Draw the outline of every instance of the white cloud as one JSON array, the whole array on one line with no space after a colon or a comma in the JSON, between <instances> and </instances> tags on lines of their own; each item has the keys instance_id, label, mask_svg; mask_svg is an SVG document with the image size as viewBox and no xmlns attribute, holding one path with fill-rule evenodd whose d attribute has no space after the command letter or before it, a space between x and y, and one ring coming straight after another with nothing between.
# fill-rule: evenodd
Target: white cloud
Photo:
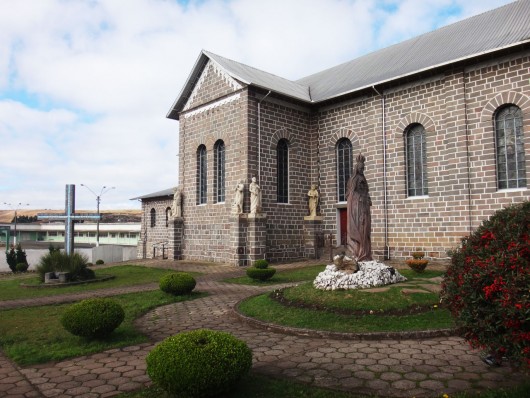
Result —
<instances>
[{"instance_id":1,"label":"white cloud","mask_svg":"<svg viewBox=\"0 0 530 398\"><path fill-rule=\"evenodd\" d=\"M349 60L362 54L508 2L500 0L215 0L190 1L186 6L177 1L137 0L64 1L60 0L0 0L9 12L0 14L0 168L4 174L0 180L0 202L29 202L34 207L61 208L63 204L64 184L77 183L77 208L94 208L94 196L79 186L82 182L97 191L104 185L117 187L105 195L101 208L137 206L129 198L173 186L177 181L178 122L164 118L182 87L201 49L206 49L215 53L287 78L296 79Z\"/></svg>"}]
</instances>

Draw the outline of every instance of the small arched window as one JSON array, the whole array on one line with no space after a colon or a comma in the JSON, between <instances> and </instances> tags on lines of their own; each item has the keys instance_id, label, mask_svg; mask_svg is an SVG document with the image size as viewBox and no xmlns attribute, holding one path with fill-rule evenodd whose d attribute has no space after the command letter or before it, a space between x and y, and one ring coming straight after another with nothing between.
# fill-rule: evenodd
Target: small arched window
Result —
<instances>
[{"instance_id":1,"label":"small arched window","mask_svg":"<svg viewBox=\"0 0 530 398\"><path fill-rule=\"evenodd\" d=\"M197 151L197 204L205 204L207 201L207 167L206 148L204 145L200 145Z\"/></svg>"},{"instance_id":2,"label":"small arched window","mask_svg":"<svg viewBox=\"0 0 530 398\"><path fill-rule=\"evenodd\" d=\"M343 138L337 142L336 150L337 162L337 196L339 202L345 202L346 198L347 184L352 172L352 145L349 139Z\"/></svg>"},{"instance_id":3,"label":"small arched window","mask_svg":"<svg viewBox=\"0 0 530 398\"><path fill-rule=\"evenodd\" d=\"M287 139L280 139L277 145L277 203L289 203L289 147Z\"/></svg>"},{"instance_id":4,"label":"small arched window","mask_svg":"<svg viewBox=\"0 0 530 398\"><path fill-rule=\"evenodd\" d=\"M413 124L407 128L404 135L405 141L405 151L407 172L407 192L409 197L414 196L421 196L428 195L427 164L426 136L424 127L420 124Z\"/></svg>"},{"instance_id":5,"label":"small arched window","mask_svg":"<svg viewBox=\"0 0 530 398\"><path fill-rule=\"evenodd\" d=\"M225 145L222 140L218 140L215 144L214 149L215 178L216 203L225 202Z\"/></svg>"},{"instance_id":6,"label":"small arched window","mask_svg":"<svg viewBox=\"0 0 530 398\"><path fill-rule=\"evenodd\" d=\"M167 207L166 210L165 214L166 228L169 227L169 222L171 215L171 207Z\"/></svg>"},{"instance_id":7,"label":"small arched window","mask_svg":"<svg viewBox=\"0 0 530 398\"><path fill-rule=\"evenodd\" d=\"M152 208L150 211L150 224L151 228L155 227L156 225L156 212L155 208Z\"/></svg>"},{"instance_id":8,"label":"small arched window","mask_svg":"<svg viewBox=\"0 0 530 398\"><path fill-rule=\"evenodd\" d=\"M526 179L525 156L522 112L520 108L514 105L508 105L501 108L496 112L495 119L496 151L497 175L498 189L519 188L527 187Z\"/></svg>"}]
</instances>

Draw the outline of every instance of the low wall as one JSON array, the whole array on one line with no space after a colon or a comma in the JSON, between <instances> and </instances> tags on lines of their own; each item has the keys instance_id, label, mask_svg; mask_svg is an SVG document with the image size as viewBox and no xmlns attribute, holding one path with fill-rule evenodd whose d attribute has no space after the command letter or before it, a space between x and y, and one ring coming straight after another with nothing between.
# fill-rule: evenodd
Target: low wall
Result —
<instances>
[{"instance_id":1,"label":"low wall","mask_svg":"<svg viewBox=\"0 0 530 398\"><path fill-rule=\"evenodd\" d=\"M136 259L137 251L136 246L103 245L95 248L76 248L75 252L83 254L87 257L89 262L95 263L98 259L102 259L106 263L121 262ZM35 270L36 265L39 263L41 257L48 253L48 249L25 249L29 266L29 270ZM0 253L0 272L11 272L6 261L5 251L5 247L2 247Z\"/></svg>"}]
</instances>

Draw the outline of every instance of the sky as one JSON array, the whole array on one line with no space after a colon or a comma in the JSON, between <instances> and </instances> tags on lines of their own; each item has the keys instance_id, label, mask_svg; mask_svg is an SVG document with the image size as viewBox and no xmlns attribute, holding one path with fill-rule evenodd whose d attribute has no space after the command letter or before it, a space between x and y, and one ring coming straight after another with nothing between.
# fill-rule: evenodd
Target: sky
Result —
<instances>
[{"instance_id":1,"label":"sky","mask_svg":"<svg viewBox=\"0 0 530 398\"><path fill-rule=\"evenodd\" d=\"M141 208L132 198L176 186L178 182L178 122L165 116L178 96L202 49L286 78L295 80L418 35L506 4L512 0L88 0L0 0L0 93L0 209L63 209L65 184L76 184L76 209L94 210L96 206L96 196L102 192L100 209L104 210Z\"/></svg>"}]
</instances>

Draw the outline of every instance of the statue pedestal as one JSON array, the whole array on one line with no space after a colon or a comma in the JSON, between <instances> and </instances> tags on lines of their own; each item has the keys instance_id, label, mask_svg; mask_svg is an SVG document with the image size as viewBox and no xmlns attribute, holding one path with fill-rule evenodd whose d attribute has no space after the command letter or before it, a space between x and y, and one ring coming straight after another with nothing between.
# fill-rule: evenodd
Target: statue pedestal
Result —
<instances>
[{"instance_id":1,"label":"statue pedestal","mask_svg":"<svg viewBox=\"0 0 530 398\"><path fill-rule=\"evenodd\" d=\"M230 247L231 253L231 263L236 266L247 266L252 264L256 259L264 259L266 255L266 222L267 218L265 214L231 214L230 218L231 228L231 242Z\"/></svg>"},{"instance_id":2,"label":"statue pedestal","mask_svg":"<svg viewBox=\"0 0 530 398\"><path fill-rule=\"evenodd\" d=\"M265 259L266 255L266 244L267 232L266 223L267 219L266 214L248 214L248 230L247 234L248 250L248 260L250 264L259 259Z\"/></svg>"},{"instance_id":3,"label":"statue pedestal","mask_svg":"<svg viewBox=\"0 0 530 398\"><path fill-rule=\"evenodd\" d=\"M184 218L180 217L174 217L173 220L173 227L170 231L169 242L173 246L168 249L173 252L168 253L168 258L172 258L175 260L182 260L182 251Z\"/></svg>"},{"instance_id":4,"label":"statue pedestal","mask_svg":"<svg viewBox=\"0 0 530 398\"><path fill-rule=\"evenodd\" d=\"M320 250L323 246L323 235L322 230L323 216L306 216L303 223L304 227L304 257L313 259L320 258Z\"/></svg>"}]
</instances>

